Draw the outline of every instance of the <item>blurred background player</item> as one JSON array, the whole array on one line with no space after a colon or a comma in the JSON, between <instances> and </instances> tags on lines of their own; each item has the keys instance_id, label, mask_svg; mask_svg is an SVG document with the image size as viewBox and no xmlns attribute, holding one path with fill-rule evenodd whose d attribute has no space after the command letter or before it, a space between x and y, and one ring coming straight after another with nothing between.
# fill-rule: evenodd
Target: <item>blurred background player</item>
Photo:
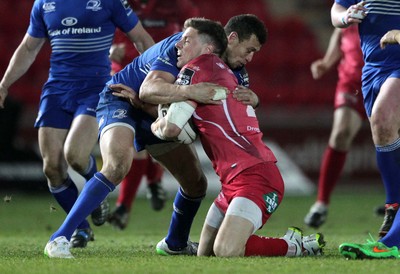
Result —
<instances>
[{"instance_id":1,"label":"blurred background player","mask_svg":"<svg viewBox=\"0 0 400 274\"><path fill-rule=\"evenodd\" d=\"M116 207L109 216L108 220L115 228L124 229L128 224L130 211L141 181L143 177L147 176L147 198L150 200L152 208L157 211L163 209L167 197L161 181L164 171L163 167L158 163L144 151L138 152L134 151L134 156L131 169L122 182L120 186ZM197 17L199 14L199 10L191 0L129 0L130 5L134 10L140 19L144 27L157 42L173 34L181 31L184 21L190 17ZM117 30L110 56L112 63L112 74L118 72L135 58L139 54L133 46L126 38L121 31Z\"/></svg>"},{"instance_id":2,"label":"blurred background player","mask_svg":"<svg viewBox=\"0 0 400 274\"><path fill-rule=\"evenodd\" d=\"M338 69L338 80L335 94L333 123L328 145L323 155L320 170L318 185L318 193L316 202L311 207L309 212L305 217L304 222L309 226L317 228L323 224L327 217L330 198L335 187L342 173L348 152L355 137L362 125L363 120L366 118L361 89L361 73L364 62L361 50L357 25L344 29L335 28L331 36L327 50L323 58L317 60L311 64L311 71L314 79L319 79L327 72L335 66L340 59L337 69Z\"/></svg>"},{"instance_id":3,"label":"blurred background player","mask_svg":"<svg viewBox=\"0 0 400 274\"><path fill-rule=\"evenodd\" d=\"M78 196L78 188L67 173L68 165L88 180L97 172L95 157L90 155L97 140L96 108L99 98L99 93L110 78L110 69L109 52L116 27L120 28L141 53L155 43L150 35L145 31L136 15L127 4L117 0L105 2L81 0L70 2L58 0L50 2L39 0L34 2L30 18L30 24L25 36L13 55L0 85L0 107L4 108L4 101L11 85L24 75L36 58L44 43L48 40L52 48L49 77L42 90L38 116L34 125L38 130L39 147L43 162L43 169L51 193L62 208L69 213ZM88 241L95 238L88 222L84 220L78 226L71 238L71 247L85 247ZM100 207L92 212L92 220L95 225L103 225L108 215L108 204L105 199Z\"/></svg>"}]
</instances>

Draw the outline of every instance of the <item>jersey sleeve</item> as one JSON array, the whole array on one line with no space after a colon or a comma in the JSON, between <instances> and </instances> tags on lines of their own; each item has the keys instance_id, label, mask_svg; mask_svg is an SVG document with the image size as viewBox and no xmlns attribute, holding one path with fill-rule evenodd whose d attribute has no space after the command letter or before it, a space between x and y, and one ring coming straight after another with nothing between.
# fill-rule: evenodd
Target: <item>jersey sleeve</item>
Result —
<instances>
[{"instance_id":1,"label":"jersey sleeve","mask_svg":"<svg viewBox=\"0 0 400 274\"><path fill-rule=\"evenodd\" d=\"M157 58L152 64L150 71L158 70L161 71L168 72L175 76L175 77L179 74L179 70L176 65L177 63L177 50L175 47L176 42L173 42L169 44L169 45Z\"/></svg>"},{"instance_id":2,"label":"jersey sleeve","mask_svg":"<svg viewBox=\"0 0 400 274\"><path fill-rule=\"evenodd\" d=\"M359 3L357 2L359 1L351 0L335 0L336 3L346 8L350 7L351 5Z\"/></svg>"},{"instance_id":3,"label":"jersey sleeve","mask_svg":"<svg viewBox=\"0 0 400 274\"><path fill-rule=\"evenodd\" d=\"M43 20L41 7L42 5L42 1L38 0L36 0L33 5L31 12L30 19L30 23L27 31L30 36L37 38L46 38L47 36L47 32L45 24Z\"/></svg>"},{"instance_id":4,"label":"jersey sleeve","mask_svg":"<svg viewBox=\"0 0 400 274\"><path fill-rule=\"evenodd\" d=\"M136 26L139 21L139 19L135 12L132 10L127 0L113 0L114 5L113 14L112 13L113 20L118 28L119 28L124 32L126 33L130 31Z\"/></svg>"}]
</instances>

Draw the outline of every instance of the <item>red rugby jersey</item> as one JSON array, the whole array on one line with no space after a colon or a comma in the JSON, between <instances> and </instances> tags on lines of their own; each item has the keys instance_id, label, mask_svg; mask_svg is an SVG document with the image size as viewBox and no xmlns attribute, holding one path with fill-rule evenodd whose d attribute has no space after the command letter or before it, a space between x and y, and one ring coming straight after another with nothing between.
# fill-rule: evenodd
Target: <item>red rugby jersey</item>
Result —
<instances>
[{"instance_id":1,"label":"red rugby jersey","mask_svg":"<svg viewBox=\"0 0 400 274\"><path fill-rule=\"evenodd\" d=\"M276 163L276 159L273 153L264 143L262 139L263 135L259 128L259 124L254 109L250 106L246 106L232 97L231 92L221 105L212 105L198 104L193 117L193 121L200 133L200 139L204 149L211 161L216 172L219 176L222 182L228 182L245 169L262 162L272 161ZM233 73L225 63L214 54L204 54L193 60L183 67L177 81L178 84L194 84L202 82L209 82L218 84L227 88L232 92L237 87L237 80Z\"/></svg>"}]
</instances>

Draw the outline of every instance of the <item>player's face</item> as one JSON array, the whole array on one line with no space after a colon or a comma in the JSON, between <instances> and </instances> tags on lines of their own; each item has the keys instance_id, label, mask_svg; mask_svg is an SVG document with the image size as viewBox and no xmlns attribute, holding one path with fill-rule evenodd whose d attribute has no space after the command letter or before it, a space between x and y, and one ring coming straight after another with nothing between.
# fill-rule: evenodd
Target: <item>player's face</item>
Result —
<instances>
[{"instance_id":1,"label":"player's face","mask_svg":"<svg viewBox=\"0 0 400 274\"><path fill-rule=\"evenodd\" d=\"M207 48L209 45L201 41L200 37L196 29L190 27L185 30L182 36L181 40L175 45L178 50L178 56L177 67L181 68L190 61L195 58L202 54L207 53L208 49Z\"/></svg>"},{"instance_id":2,"label":"player's face","mask_svg":"<svg viewBox=\"0 0 400 274\"><path fill-rule=\"evenodd\" d=\"M247 40L243 40L240 43L236 33L232 38L231 36L233 33L228 37L228 46L224 57L225 61L231 69L235 69L243 66L252 61L255 53L261 49L261 45L257 38L254 34Z\"/></svg>"}]
</instances>

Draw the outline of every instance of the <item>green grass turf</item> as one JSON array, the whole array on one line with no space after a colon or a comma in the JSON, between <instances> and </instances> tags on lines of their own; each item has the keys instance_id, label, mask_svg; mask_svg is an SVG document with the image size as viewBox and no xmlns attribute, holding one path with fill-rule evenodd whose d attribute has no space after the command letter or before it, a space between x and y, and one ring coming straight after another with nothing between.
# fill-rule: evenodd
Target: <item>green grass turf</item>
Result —
<instances>
[{"instance_id":1,"label":"green grass turf","mask_svg":"<svg viewBox=\"0 0 400 274\"><path fill-rule=\"evenodd\" d=\"M0 273L126 273L298 273L393 273L394 269L398 269L399 262L395 260L374 260L348 261L338 253L338 245L343 242L363 242L368 238L370 233L375 237L383 218L373 215L373 207L384 203L384 195L381 186L369 187L360 185L353 189L338 189L332 198L328 221L320 230L325 236L327 243L324 256L316 257L292 258L202 258L182 256L164 257L155 254L155 244L166 235L171 213L172 196L170 197L166 208L159 212L152 211L147 200L138 197L133 207L129 225L125 231L114 230L109 224L99 227L94 227L96 241L89 243L86 249L72 249L75 260L50 259L43 257L43 249L50 235L56 230L63 220L65 215L49 194L26 194L9 191L0 191L1 197L11 196L11 202L0 201ZM259 234L274 237L282 237L288 226L297 226L303 229L305 234L310 234L316 231L304 225L303 219L315 197L292 197L286 197L281 205ZM192 240L198 241L202 224L211 200L210 196L202 205L193 225L191 236Z\"/></svg>"}]
</instances>

